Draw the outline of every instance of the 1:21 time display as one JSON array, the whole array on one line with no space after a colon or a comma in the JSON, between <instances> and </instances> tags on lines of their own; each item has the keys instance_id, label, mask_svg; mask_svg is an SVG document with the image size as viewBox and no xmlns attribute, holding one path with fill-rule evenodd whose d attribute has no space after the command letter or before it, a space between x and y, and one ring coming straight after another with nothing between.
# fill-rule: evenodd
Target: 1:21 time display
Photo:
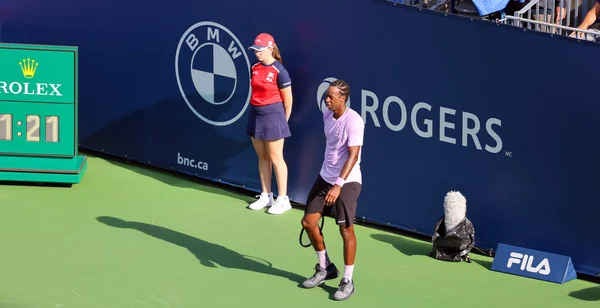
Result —
<instances>
[{"instance_id":1,"label":"1:21 time display","mask_svg":"<svg viewBox=\"0 0 600 308\"><path fill-rule=\"evenodd\" d=\"M16 122L16 127L13 127L13 114L0 114L0 140L13 140L13 131L17 129L17 137L22 136L22 132L18 130L22 125L21 121ZM26 141L35 142L40 142L40 135L41 119L39 115L26 115ZM45 142L59 142L59 116L45 116L44 126L45 130Z\"/></svg>"}]
</instances>

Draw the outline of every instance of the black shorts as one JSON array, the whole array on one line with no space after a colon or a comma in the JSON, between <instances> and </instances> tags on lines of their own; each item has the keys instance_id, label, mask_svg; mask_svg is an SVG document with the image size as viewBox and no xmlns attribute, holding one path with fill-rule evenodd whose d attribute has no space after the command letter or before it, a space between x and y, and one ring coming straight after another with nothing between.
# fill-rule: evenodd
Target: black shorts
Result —
<instances>
[{"instance_id":1,"label":"black shorts","mask_svg":"<svg viewBox=\"0 0 600 308\"><path fill-rule=\"evenodd\" d=\"M333 185L328 183L319 175L315 181L308 196L305 211L306 214L320 213L325 216L330 215L332 210L334 211L334 216L338 225L345 224L346 227L353 225L356 213L358 200L361 190L361 184L354 182L349 182L344 184L336 201L333 206L325 206L324 201L325 197L330 189Z\"/></svg>"}]
</instances>

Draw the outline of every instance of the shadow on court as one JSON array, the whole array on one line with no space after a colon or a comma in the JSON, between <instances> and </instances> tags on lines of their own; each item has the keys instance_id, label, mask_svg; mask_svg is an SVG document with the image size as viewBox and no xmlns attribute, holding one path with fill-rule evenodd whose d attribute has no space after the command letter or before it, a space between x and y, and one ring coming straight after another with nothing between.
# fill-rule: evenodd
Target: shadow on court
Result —
<instances>
[{"instance_id":1,"label":"shadow on court","mask_svg":"<svg viewBox=\"0 0 600 308\"><path fill-rule=\"evenodd\" d=\"M489 270L491 270L492 266L492 261L482 260L473 259L471 256L471 260L475 263L476 263Z\"/></svg>"},{"instance_id":2,"label":"shadow on court","mask_svg":"<svg viewBox=\"0 0 600 308\"><path fill-rule=\"evenodd\" d=\"M205 241L167 228L145 223L133 221L125 221L121 219L113 217L101 216L97 220L111 227L136 230L158 239L162 240L187 249L191 253L197 258L202 265L214 268L218 265L222 267L250 271L285 278L297 283L299 288L305 277L273 267L270 262L255 257L243 255L236 252L223 246ZM332 296L335 293L336 289L332 287L323 285L322 288Z\"/></svg>"},{"instance_id":3,"label":"shadow on court","mask_svg":"<svg viewBox=\"0 0 600 308\"><path fill-rule=\"evenodd\" d=\"M429 255L432 250L432 244L428 242L422 241L416 241L407 239L403 237L387 234L374 234L370 236L376 240L387 243L393 246L406 256L423 256L430 257ZM492 261L474 259L471 257L472 262L478 264L486 269L490 270L492 266Z\"/></svg>"},{"instance_id":4,"label":"shadow on court","mask_svg":"<svg viewBox=\"0 0 600 308\"><path fill-rule=\"evenodd\" d=\"M584 289L577 291L570 292L569 295L571 297L586 301L600 301L600 286L595 286L597 287L592 287Z\"/></svg>"},{"instance_id":5,"label":"shadow on court","mask_svg":"<svg viewBox=\"0 0 600 308\"><path fill-rule=\"evenodd\" d=\"M90 150L86 155L100 158L111 164L128 170L161 182L170 186L186 189L192 189L214 194L226 196L244 201L249 205L256 201L259 193L253 193L239 188L200 178L170 170L162 169L158 167L154 166L145 165L141 163L133 161L127 161L108 155L101 155ZM274 176L272 186L277 188ZM296 206L293 202L292 206Z\"/></svg>"},{"instance_id":6,"label":"shadow on court","mask_svg":"<svg viewBox=\"0 0 600 308\"><path fill-rule=\"evenodd\" d=\"M145 165L141 163L132 161L126 161L121 158L92 151L86 150L85 153L88 157L100 158L111 164L128 170L144 176L149 177L170 186L187 189L192 189L214 194L221 195L244 200L249 204L257 199L245 196L241 190L233 188L227 187L227 189L218 183L217 183L168 170L163 169L153 166Z\"/></svg>"},{"instance_id":7,"label":"shadow on court","mask_svg":"<svg viewBox=\"0 0 600 308\"><path fill-rule=\"evenodd\" d=\"M410 240L403 237L389 234L372 234L371 237L376 240L386 243L390 244L402 253L407 256L427 256L431 251L431 244L423 242L419 242Z\"/></svg>"},{"instance_id":8,"label":"shadow on court","mask_svg":"<svg viewBox=\"0 0 600 308\"><path fill-rule=\"evenodd\" d=\"M61 188L70 188L74 185L73 184L67 183L39 182L14 181L2 181L4 182L0 182L0 186L18 186L39 187ZM1 305L0 308L4 308Z\"/></svg>"}]
</instances>

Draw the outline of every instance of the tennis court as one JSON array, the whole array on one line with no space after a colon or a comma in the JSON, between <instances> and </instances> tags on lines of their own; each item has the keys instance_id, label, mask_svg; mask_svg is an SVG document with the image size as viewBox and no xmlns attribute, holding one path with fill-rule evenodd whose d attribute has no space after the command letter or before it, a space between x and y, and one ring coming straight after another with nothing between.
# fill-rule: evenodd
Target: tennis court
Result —
<instances>
[{"instance_id":1,"label":"tennis court","mask_svg":"<svg viewBox=\"0 0 600 308\"><path fill-rule=\"evenodd\" d=\"M160 172L84 153L89 156L89 167L81 183L70 187L0 185L1 223L0 307L13 308L56 307L281 307L326 307L343 305L347 307L510 307L597 307L600 303L600 285L578 279L561 285L489 271L493 259L473 254L474 263L450 263L434 260L426 256L431 244L361 225L356 227L358 251L354 274L356 294L344 303L336 302L331 299L339 281L331 280L326 285L309 290L298 287L301 281L312 274L317 258L313 250L298 245L302 209L295 209L279 216L246 210L251 197ZM331 219L326 219L323 231L332 261L343 269L342 246L338 231Z\"/></svg>"}]
</instances>

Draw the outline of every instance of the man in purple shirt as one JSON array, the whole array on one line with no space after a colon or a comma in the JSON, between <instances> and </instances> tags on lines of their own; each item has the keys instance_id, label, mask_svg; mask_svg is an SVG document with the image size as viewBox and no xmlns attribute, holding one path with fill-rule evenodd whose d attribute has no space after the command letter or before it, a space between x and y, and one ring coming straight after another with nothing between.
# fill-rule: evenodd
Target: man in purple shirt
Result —
<instances>
[{"instance_id":1,"label":"man in purple shirt","mask_svg":"<svg viewBox=\"0 0 600 308\"><path fill-rule=\"evenodd\" d=\"M326 102L327 109L323 111L324 130L326 138L326 148L324 158L320 172L309 193L302 223L303 227L306 231L317 254L319 261L316 265L314 275L303 282L304 288L312 288L321 284L326 280L338 278L339 272L335 265L329 261L322 235L318 226L318 222L322 215L328 215L333 210L343 239L344 253L344 274L337 291L334 295L335 300L344 300L354 294L354 285L352 277L356 250L356 241L353 224L356 213L358 198L361 190L362 180L360 165L364 131L364 121L357 112L346 106L346 102L349 96L350 88L344 80L336 80L330 84L327 91Z\"/></svg>"}]
</instances>

